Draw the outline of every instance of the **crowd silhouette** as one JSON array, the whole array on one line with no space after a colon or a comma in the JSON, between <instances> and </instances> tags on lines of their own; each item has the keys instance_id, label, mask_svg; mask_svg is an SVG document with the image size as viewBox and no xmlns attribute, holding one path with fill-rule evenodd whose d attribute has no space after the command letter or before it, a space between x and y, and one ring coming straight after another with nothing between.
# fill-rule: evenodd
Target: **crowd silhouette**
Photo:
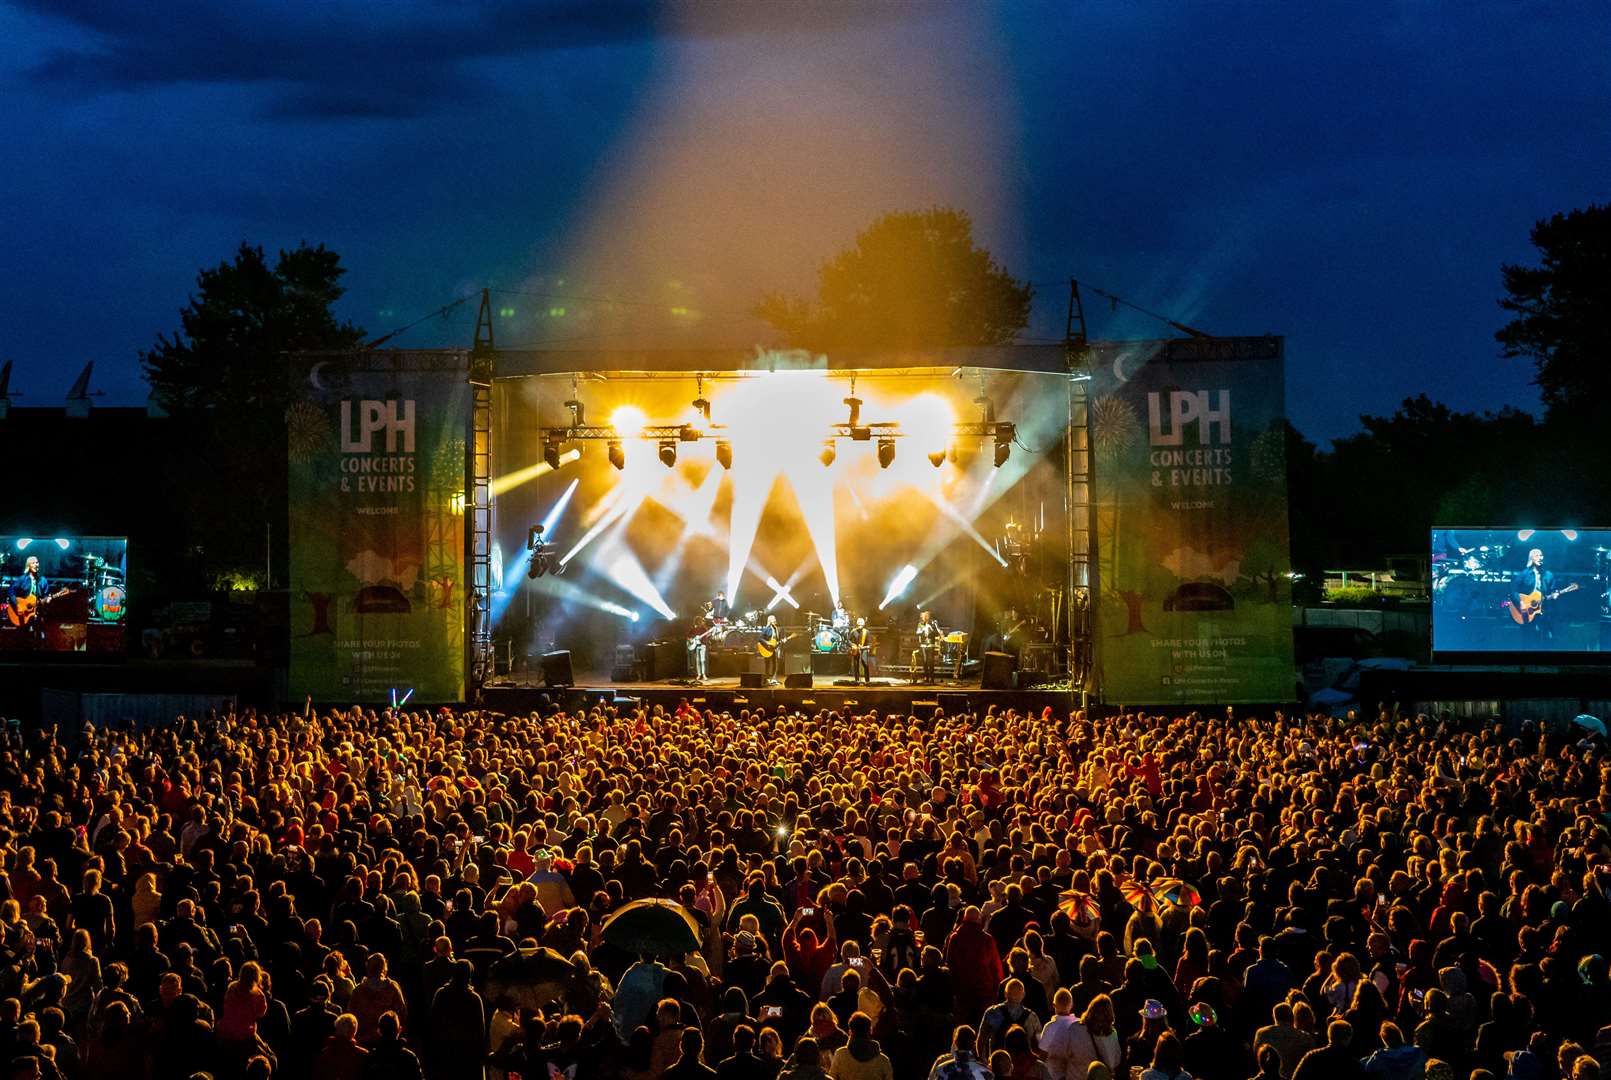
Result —
<instances>
[{"instance_id":1,"label":"crowd silhouette","mask_svg":"<svg viewBox=\"0 0 1611 1080\"><path fill-rule=\"evenodd\" d=\"M1186 1080L1598 1080L1610 1057L1611 781L1602 740L1577 731L1389 715L1360 719L1055 714L998 707L967 715L664 709L602 703L514 716L467 709L231 712L144 729L12 730L0 755L0 1059L7 1077L545 1080L567 1078ZM694 948L624 948L604 926L614 912L648 897L680 903Z\"/></svg>"}]
</instances>

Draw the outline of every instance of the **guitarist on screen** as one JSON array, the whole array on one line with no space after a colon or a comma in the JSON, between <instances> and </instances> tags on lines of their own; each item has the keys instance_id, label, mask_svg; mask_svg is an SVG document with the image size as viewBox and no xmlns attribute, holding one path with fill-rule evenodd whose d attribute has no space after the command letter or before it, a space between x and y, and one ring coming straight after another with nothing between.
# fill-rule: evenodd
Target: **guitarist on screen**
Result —
<instances>
[{"instance_id":1,"label":"guitarist on screen","mask_svg":"<svg viewBox=\"0 0 1611 1080\"><path fill-rule=\"evenodd\" d=\"M1536 548L1529 551L1527 565L1512 577L1512 616L1535 644L1550 642L1553 638L1547 602L1558 595L1555 575L1544 568L1544 553Z\"/></svg>"},{"instance_id":2,"label":"guitarist on screen","mask_svg":"<svg viewBox=\"0 0 1611 1080\"><path fill-rule=\"evenodd\" d=\"M11 621L15 625L33 624L32 629L36 636L42 636L43 622L39 617L40 607L50 596L48 580L40 573L40 562L37 556L30 556L26 559L24 572L12 579L9 589L9 608Z\"/></svg>"}]
</instances>

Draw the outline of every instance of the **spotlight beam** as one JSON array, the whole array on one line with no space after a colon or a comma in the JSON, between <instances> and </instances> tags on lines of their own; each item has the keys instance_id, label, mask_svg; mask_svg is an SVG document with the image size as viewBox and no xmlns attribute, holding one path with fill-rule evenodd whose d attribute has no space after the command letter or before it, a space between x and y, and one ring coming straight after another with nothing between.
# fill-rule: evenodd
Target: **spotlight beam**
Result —
<instances>
[{"instance_id":1,"label":"spotlight beam","mask_svg":"<svg viewBox=\"0 0 1611 1080\"><path fill-rule=\"evenodd\" d=\"M773 590L774 594L766 606L766 610L771 611L780 601L789 603L797 611L801 606L792 595L790 584L778 582L773 576L769 575L765 578L767 586Z\"/></svg>"},{"instance_id":2,"label":"spotlight beam","mask_svg":"<svg viewBox=\"0 0 1611 1080\"><path fill-rule=\"evenodd\" d=\"M608 574L612 581L667 619L673 619L675 615L638 561L629 553L622 553L609 565Z\"/></svg>"},{"instance_id":3,"label":"spotlight beam","mask_svg":"<svg viewBox=\"0 0 1611 1080\"><path fill-rule=\"evenodd\" d=\"M497 497L513 489L554 471L550 464L544 461L540 461L531 465L502 475L491 480L490 485L490 492L493 497ZM561 466L578 460L581 456L581 449L573 448L561 453L558 459Z\"/></svg>"},{"instance_id":4,"label":"spotlight beam","mask_svg":"<svg viewBox=\"0 0 1611 1080\"><path fill-rule=\"evenodd\" d=\"M917 576L919 570L914 566L908 563L894 576L883 600L878 606L878 610L882 611L905 591Z\"/></svg>"}]
</instances>

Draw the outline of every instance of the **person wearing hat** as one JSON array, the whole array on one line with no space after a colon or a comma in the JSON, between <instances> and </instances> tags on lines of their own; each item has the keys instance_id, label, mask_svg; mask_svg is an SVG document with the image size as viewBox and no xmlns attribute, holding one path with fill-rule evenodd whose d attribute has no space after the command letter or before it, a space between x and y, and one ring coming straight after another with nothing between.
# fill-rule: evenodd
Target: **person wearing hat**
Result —
<instances>
[{"instance_id":1,"label":"person wearing hat","mask_svg":"<svg viewBox=\"0 0 1611 1080\"><path fill-rule=\"evenodd\" d=\"M1131 1022L1133 1033L1126 1043L1125 1060L1132 1062L1143 1062L1151 1060L1160 1037L1169 1032L1168 1013L1164 1004L1156 999L1146 999L1134 1013L1134 1018ZM1119 1017L1125 1016L1121 1010Z\"/></svg>"},{"instance_id":2,"label":"person wearing hat","mask_svg":"<svg viewBox=\"0 0 1611 1080\"><path fill-rule=\"evenodd\" d=\"M1188 1008L1188 1017L1194 1029L1183 1042L1183 1066L1200 1080L1244 1080L1250 1070L1251 1063L1240 1042L1221 1026L1218 1010L1208 1000L1198 1000Z\"/></svg>"}]
</instances>

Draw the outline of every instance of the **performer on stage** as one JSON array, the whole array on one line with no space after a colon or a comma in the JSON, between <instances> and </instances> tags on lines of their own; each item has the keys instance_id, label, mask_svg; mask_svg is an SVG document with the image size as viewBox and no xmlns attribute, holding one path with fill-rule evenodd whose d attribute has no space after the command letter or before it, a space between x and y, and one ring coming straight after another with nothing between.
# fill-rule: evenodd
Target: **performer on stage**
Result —
<instances>
[{"instance_id":1,"label":"performer on stage","mask_svg":"<svg viewBox=\"0 0 1611 1080\"><path fill-rule=\"evenodd\" d=\"M835 601L831 618L831 628L841 633L849 632L851 626L851 617L841 601Z\"/></svg>"},{"instance_id":2,"label":"performer on stage","mask_svg":"<svg viewBox=\"0 0 1611 1080\"><path fill-rule=\"evenodd\" d=\"M1519 604L1527 597L1539 605L1538 610L1517 621L1532 648L1541 648L1553 640L1549 601L1553 600L1557 590L1555 575L1544 568L1544 555L1541 549L1536 548L1529 551L1527 565L1512 576L1512 604Z\"/></svg>"},{"instance_id":3,"label":"performer on stage","mask_svg":"<svg viewBox=\"0 0 1611 1080\"><path fill-rule=\"evenodd\" d=\"M940 650L940 643L943 635L940 626L933 620L931 611L922 611L916 630L918 646L912 655L912 668L915 673L921 666L923 682L933 683Z\"/></svg>"},{"instance_id":4,"label":"performer on stage","mask_svg":"<svg viewBox=\"0 0 1611 1080\"><path fill-rule=\"evenodd\" d=\"M11 580L8 591L8 603L7 612L13 625L25 626L41 642L44 636L43 604L51 598L48 579L40 572L40 559L31 555L26 558L24 572Z\"/></svg>"},{"instance_id":5,"label":"performer on stage","mask_svg":"<svg viewBox=\"0 0 1611 1080\"><path fill-rule=\"evenodd\" d=\"M765 647L767 653L763 657L765 678L769 684L776 684L780 660L780 635L776 616L769 614L757 640L758 646Z\"/></svg>"},{"instance_id":6,"label":"performer on stage","mask_svg":"<svg viewBox=\"0 0 1611 1080\"><path fill-rule=\"evenodd\" d=\"M855 626L848 635L852 664L852 677L855 682L870 685L870 659L872 644L865 617L858 617L855 621Z\"/></svg>"},{"instance_id":7,"label":"performer on stage","mask_svg":"<svg viewBox=\"0 0 1611 1080\"><path fill-rule=\"evenodd\" d=\"M696 682L703 683L707 678L707 660L708 650L706 640L712 628L708 620L703 618L696 621L692 629L692 634L687 643L692 677Z\"/></svg>"},{"instance_id":8,"label":"performer on stage","mask_svg":"<svg viewBox=\"0 0 1611 1080\"><path fill-rule=\"evenodd\" d=\"M718 591L708 606L710 610L710 616L714 621L725 622L730 616L730 607L724 591Z\"/></svg>"}]
</instances>

